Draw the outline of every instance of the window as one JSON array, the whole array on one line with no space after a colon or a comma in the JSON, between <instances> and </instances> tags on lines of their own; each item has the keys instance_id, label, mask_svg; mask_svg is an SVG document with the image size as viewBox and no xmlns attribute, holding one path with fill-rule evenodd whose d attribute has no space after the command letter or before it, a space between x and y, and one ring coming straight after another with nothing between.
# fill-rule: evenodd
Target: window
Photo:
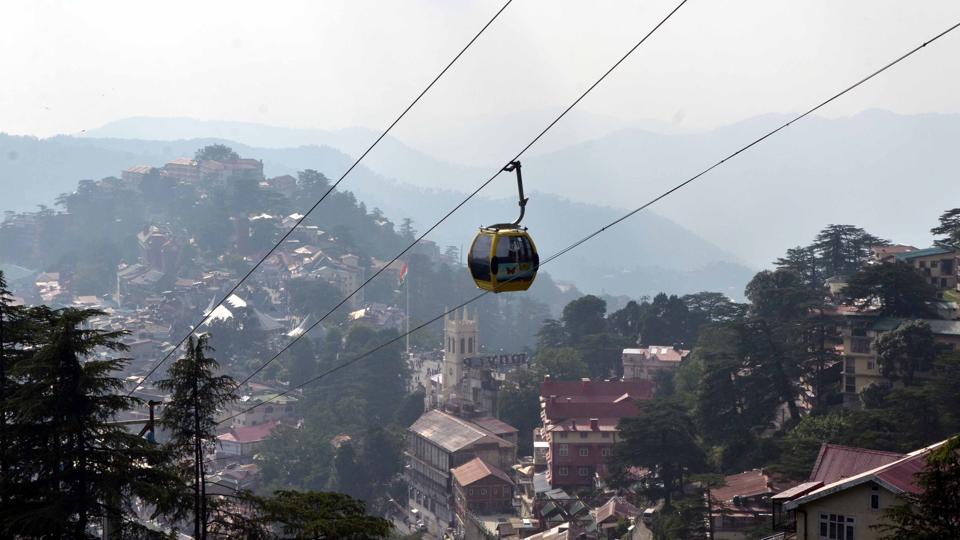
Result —
<instances>
[{"instance_id":1,"label":"window","mask_svg":"<svg viewBox=\"0 0 960 540\"><path fill-rule=\"evenodd\" d=\"M851 339L851 352L861 354L867 354L871 352L871 344L869 338L863 338L859 339Z\"/></svg>"},{"instance_id":2,"label":"window","mask_svg":"<svg viewBox=\"0 0 960 540\"><path fill-rule=\"evenodd\" d=\"M839 514L820 514L820 533L819 538L823 540L854 540L855 520L853 517L846 516Z\"/></svg>"},{"instance_id":3,"label":"window","mask_svg":"<svg viewBox=\"0 0 960 540\"><path fill-rule=\"evenodd\" d=\"M879 504L879 494L871 494L870 497L870 509L873 510L878 510L880 505Z\"/></svg>"},{"instance_id":4,"label":"window","mask_svg":"<svg viewBox=\"0 0 960 540\"><path fill-rule=\"evenodd\" d=\"M855 365L855 359L847 358L844 365L844 373L848 374L852 374L856 372Z\"/></svg>"},{"instance_id":5,"label":"window","mask_svg":"<svg viewBox=\"0 0 960 540\"><path fill-rule=\"evenodd\" d=\"M560 466L558 470L559 477L560 476L568 476L569 472L569 468L566 466Z\"/></svg>"},{"instance_id":6,"label":"window","mask_svg":"<svg viewBox=\"0 0 960 540\"><path fill-rule=\"evenodd\" d=\"M954 272L954 261L950 259L945 259L940 261L940 270L942 275L946 275L951 276Z\"/></svg>"},{"instance_id":7,"label":"window","mask_svg":"<svg viewBox=\"0 0 960 540\"><path fill-rule=\"evenodd\" d=\"M926 268L926 261L922 261L922 260L918 262L919 269L920 268Z\"/></svg>"},{"instance_id":8,"label":"window","mask_svg":"<svg viewBox=\"0 0 960 540\"><path fill-rule=\"evenodd\" d=\"M493 234L480 234L476 239L469 253L468 260L468 266L474 278L482 281L491 279L490 266L490 259L492 248L493 238Z\"/></svg>"},{"instance_id":9,"label":"window","mask_svg":"<svg viewBox=\"0 0 960 540\"><path fill-rule=\"evenodd\" d=\"M602 448L601 451L601 455L605 457L610 456L611 454L611 449L609 448Z\"/></svg>"},{"instance_id":10,"label":"window","mask_svg":"<svg viewBox=\"0 0 960 540\"><path fill-rule=\"evenodd\" d=\"M589 456L589 448L587 447L582 447L580 448L579 449L579 454L582 458L583 457Z\"/></svg>"},{"instance_id":11,"label":"window","mask_svg":"<svg viewBox=\"0 0 960 540\"><path fill-rule=\"evenodd\" d=\"M462 354L466 352L465 345L465 338L460 338L460 353Z\"/></svg>"},{"instance_id":12,"label":"window","mask_svg":"<svg viewBox=\"0 0 960 540\"><path fill-rule=\"evenodd\" d=\"M565 444L562 444L558 446L558 455L561 456L568 456L569 454L569 445Z\"/></svg>"},{"instance_id":13,"label":"window","mask_svg":"<svg viewBox=\"0 0 960 540\"><path fill-rule=\"evenodd\" d=\"M472 497L473 495L474 497L474 488L468 488L468 496Z\"/></svg>"},{"instance_id":14,"label":"window","mask_svg":"<svg viewBox=\"0 0 960 540\"><path fill-rule=\"evenodd\" d=\"M568 435L566 432L560 432L559 434L559 438L564 439L566 439Z\"/></svg>"},{"instance_id":15,"label":"window","mask_svg":"<svg viewBox=\"0 0 960 540\"><path fill-rule=\"evenodd\" d=\"M874 370L876 369L876 365L875 361L871 360L868 360L867 363L867 369L870 370Z\"/></svg>"},{"instance_id":16,"label":"window","mask_svg":"<svg viewBox=\"0 0 960 540\"><path fill-rule=\"evenodd\" d=\"M602 438L610 438L611 436L612 435L608 432L604 432L601 434Z\"/></svg>"},{"instance_id":17,"label":"window","mask_svg":"<svg viewBox=\"0 0 960 540\"><path fill-rule=\"evenodd\" d=\"M485 488L480 488L480 495L482 496L486 496L487 494L487 489Z\"/></svg>"},{"instance_id":18,"label":"window","mask_svg":"<svg viewBox=\"0 0 960 540\"><path fill-rule=\"evenodd\" d=\"M584 477L590 476L591 472L589 467L579 467L578 472L579 476Z\"/></svg>"},{"instance_id":19,"label":"window","mask_svg":"<svg viewBox=\"0 0 960 540\"><path fill-rule=\"evenodd\" d=\"M266 406L264 409L264 413L267 414L275 412L273 406Z\"/></svg>"},{"instance_id":20,"label":"window","mask_svg":"<svg viewBox=\"0 0 960 540\"><path fill-rule=\"evenodd\" d=\"M586 432L580 432L579 434L581 439L587 439L589 434Z\"/></svg>"},{"instance_id":21,"label":"window","mask_svg":"<svg viewBox=\"0 0 960 540\"><path fill-rule=\"evenodd\" d=\"M475 338L472 337L468 338L468 353L473 353L474 351L474 339Z\"/></svg>"},{"instance_id":22,"label":"window","mask_svg":"<svg viewBox=\"0 0 960 540\"><path fill-rule=\"evenodd\" d=\"M856 393L856 379L853 375L844 377L845 381L845 393Z\"/></svg>"},{"instance_id":23,"label":"window","mask_svg":"<svg viewBox=\"0 0 960 540\"><path fill-rule=\"evenodd\" d=\"M494 496L499 496L500 494L500 488L498 487L493 487L491 490L491 495Z\"/></svg>"},{"instance_id":24,"label":"window","mask_svg":"<svg viewBox=\"0 0 960 540\"><path fill-rule=\"evenodd\" d=\"M940 281L940 287L944 287L943 288L947 287L947 279L945 278L941 278Z\"/></svg>"}]
</instances>

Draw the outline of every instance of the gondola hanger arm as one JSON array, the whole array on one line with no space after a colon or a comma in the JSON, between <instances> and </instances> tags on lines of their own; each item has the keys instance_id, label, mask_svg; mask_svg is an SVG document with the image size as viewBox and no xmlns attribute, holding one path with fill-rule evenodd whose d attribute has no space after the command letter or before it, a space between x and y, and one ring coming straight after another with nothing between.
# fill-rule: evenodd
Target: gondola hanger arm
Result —
<instances>
[{"instance_id":1,"label":"gondola hanger arm","mask_svg":"<svg viewBox=\"0 0 960 540\"><path fill-rule=\"evenodd\" d=\"M507 164L502 170L504 172L511 172L516 171L519 199L520 214L517 220L513 224L514 227L519 227L525 213L525 207L529 199L524 196L521 169L521 163L518 159Z\"/></svg>"}]
</instances>

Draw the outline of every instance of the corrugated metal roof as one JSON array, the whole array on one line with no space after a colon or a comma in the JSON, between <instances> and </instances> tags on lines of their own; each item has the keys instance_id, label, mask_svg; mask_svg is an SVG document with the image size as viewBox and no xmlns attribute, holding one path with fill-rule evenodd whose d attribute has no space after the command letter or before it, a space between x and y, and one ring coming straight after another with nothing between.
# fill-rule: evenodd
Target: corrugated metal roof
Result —
<instances>
[{"instance_id":1,"label":"corrugated metal roof","mask_svg":"<svg viewBox=\"0 0 960 540\"><path fill-rule=\"evenodd\" d=\"M851 477L863 472L900 459L904 456L898 453L851 447L824 443L821 448L808 481L817 481L827 484L846 478Z\"/></svg>"},{"instance_id":2,"label":"corrugated metal roof","mask_svg":"<svg viewBox=\"0 0 960 540\"><path fill-rule=\"evenodd\" d=\"M487 477L493 476L513 486L513 482L508 475L498 468L477 457L458 467L451 470L451 473L461 486L467 486Z\"/></svg>"},{"instance_id":3,"label":"corrugated metal roof","mask_svg":"<svg viewBox=\"0 0 960 540\"><path fill-rule=\"evenodd\" d=\"M937 246L928 248L912 251L899 253L895 253L894 256L897 260L904 261L919 258L953 253L954 250L949 249Z\"/></svg>"},{"instance_id":4,"label":"corrugated metal roof","mask_svg":"<svg viewBox=\"0 0 960 540\"><path fill-rule=\"evenodd\" d=\"M455 452L478 442L485 442L496 443L504 447L513 447L513 444L468 421L434 409L424 414L410 427L410 431L419 435L450 452Z\"/></svg>"},{"instance_id":5,"label":"corrugated metal roof","mask_svg":"<svg viewBox=\"0 0 960 540\"><path fill-rule=\"evenodd\" d=\"M771 487L769 477L760 470L751 470L739 474L731 475L725 477L725 485L711 490L711 498L719 502L725 502L730 501L735 497L753 497L770 493L774 491Z\"/></svg>"}]
</instances>

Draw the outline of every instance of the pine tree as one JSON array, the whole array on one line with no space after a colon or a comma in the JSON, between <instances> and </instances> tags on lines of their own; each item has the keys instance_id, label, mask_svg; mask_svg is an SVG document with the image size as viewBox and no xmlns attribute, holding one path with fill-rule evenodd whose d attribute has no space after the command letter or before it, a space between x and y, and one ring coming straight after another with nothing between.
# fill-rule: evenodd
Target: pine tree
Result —
<instances>
[{"instance_id":1,"label":"pine tree","mask_svg":"<svg viewBox=\"0 0 960 540\"><path fill-rule=\"evenodd\" d=\"M237 399L236 384L233 378L225 375L215 375L219 368L218 362L206 354L213 349L208 346L208 335L201 335L195 339L192 335L188 340L185 354L170 367L167 378L157 382L158 388L172 394L170 400L164 407L160 422L162 426L170 431L170 448L181 461L184 468L191 467L194 504L194 539L203 540L207 538L207 521L209 516L205 488L204 453L213 450L216 434L216 415L225 406Z\"/></svg>"},{"instance_id":2,"label":"pine tree","mask_svg":"<svg viewBox=\"0 0 960 540\"><path fill-rule=\"evenodd\" d=\"M178 502L162 494L176 490L177 478L165 464L164 455L154 445L111 422L118 413L136 407L140 400L122 395L123 380L110 375L124 368L126 360L98 356L99 352L119 353L126 348L118 340L124 333L87 329L89 319L104 314L96 310L34 308L30 310L34 334L38 341L32 353L16 362L10 374L18 383L10 392L6 407L11 431L7 456L12 464L6 487L7 501L0 509L5 533L16 537L87 538L90 526L97 520L135 515L133 502L139 498L155 506L157 514L174 513Z\"/></svg>"}]
</instances>

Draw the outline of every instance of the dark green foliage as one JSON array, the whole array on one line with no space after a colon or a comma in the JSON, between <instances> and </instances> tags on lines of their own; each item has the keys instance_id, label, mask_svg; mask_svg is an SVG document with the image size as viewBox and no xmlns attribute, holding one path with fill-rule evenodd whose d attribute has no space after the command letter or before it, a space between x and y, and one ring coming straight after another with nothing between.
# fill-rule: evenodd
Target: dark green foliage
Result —
<instances>
[{"instance_id":1,"label":"dark green foliage","mask_svg":"<svg viewBox=\"0 0 960 540\"><path fill-rule=\"evenodd\" d=\"M883 521L879 528L884 538L889 540L907 538L918 540L930 540L952 538L960 538L960 499L957 495L960 491L960 437L954 437L927 455L925 469L917 475L917 483L921 491L917 494L907 493L902 496L902 503L884 510Z\"/></svg>"},{"instance_id":2,"label":"dark green foliage","mask_svg":"<svg viewBox=\"0 0 960 540\"><path fill-rule=\"evenodd\" d=\"M217 161L230 161L239 159L239 155L228 146L221 144L216 144L212 145L209 145L197 150L194 157L196 161L210 160Z\"/></svg>"},{"instance_id":3,"label":"dark green foliage","mask_svg":"<svg viewBox=\"0 0 960 540\"><path fill-rule=\"evenodd\" d=\"M645 468L656 472L663 484L662 488L653 487L651 491L656 495L664 498L669 508L674 493L683 491L683 476L692 472L696 472L704 467L705 460L697 441L695 425L680 403L668 400L654 400L640 404L640 411L638 416L623 418L619 424L620 440L615 444L611 461L615 477L622 482L624 472L633 466Z\"/></svg>"},{"instance_id":4,"label":"dark green foliage","mask_svg":"<svg viewBox=\"0 0 960 540\"><path fill-rule=\"evenodd\" d=\"M925 321L915 320L904 322L892 331L881 334L876 340L874 345L882 374L892 381L902 381L904 385L909 386L913 384L916 373L930 371L937 353L934 337L929 325Z\"/></svg>"},{"instance_id":5,"label":"dark green foliage","mask_svg":"<svg viewBox=\"0 0 960 540\"><path fill-rule=\"evenodd\" d=\"M654 538L666 540L685 540L693 538L706 538L707 510L705 495L703 490L696 488L693 492L677 500L671 506L665 506L658 512L654 516L651 529L654 534Z\"/></svg>"},{"instance_id":6,"label":"dark green foliage","mask_svg":"<svg viewBox=\"0 0 960 540\"><path fill-rule=\"evenodd\" d=\"M572 342L576 342L587 335L600 333L604 331L606 327L605 315L606 311L606 302L593 295L586 295L567 304L563 310L562 320L566 334Z\"/></svg>"},{"instance_id":7,"label":"dark green foliage","mask_svg":"<svg viewBox=\"0 0 960 540\"><path fill-rule=\"evenodd\" d=\"M881 315L912 318L930 316L932 313L926 302L936 297L936 291L926 282L922 276L911 267L903 263L884 263L866 267L851 278L843 292L851 304L863 308L869 307L875 302L879 303Z\"/></svg>"},{"instance_id":8,"label":"dark green foliage","mask_svg":"<svg viewBox=\"0 0 960 540\"><path fill-rule=\"evenodd\" d=\"M383 538L389 536L393 528L389 521L367 515L364 503L341 493L315 492L301 492L282 490L274 493L273 497L253 497L253 504L257 511L262 522L276 525L281 532L281 538L312 539L356 539L361 540Z\"/></svg>"},{"instance_id":9,"label":"dark green foliage","mask_svg":"<svg viewBox=\"0 0 960 540\"><path fill-rule=\"evenodd\" d=\"M123 352L124 347L118 340L123 333L87 329L89 319L103 313L92 310L34 308L30 312L37 347L13 365L11 375L16 382L4 403L10 422L6 456L11 464L6 478L5 503L0 510L6 533L25 537L86 538L88 526L107 517L116 520L133 513L133 497L141 497L155 504L157 513L176 514L179 508L178 477L167 467L164 453L148 442L109 422L118 412L134 407L139 401L122 395L123 381L111 375L126 365L123 359L93 359L97 351Z\"/></svg>"},{"instance_id":10,"label":"dark green foliage","mask_svg":"<svg viewBox=\"0 0 960 540\"><path fill-rule=\"evenodd\" d=\"M214 450L217 432L216 415L237 398L236 384L232 377L217 374L219 366L216 360L206 354L212 350L207 343L207 334L195 338L191 335L186 344L186 354L171 365L166 378L156 382L158 388L170 393L170 400L165 403L159 423L170 432L169 446L172 453L178 457L184 469L190 466L191 472L184 471L185 476L192 477L194 497L194 538L206 538L209 515L205 487L204 455Z\"/></svg>"},{"instance_id":11,"label":"dark green foliage","mask_svg":"<svg viewBox=\"0 0 960 540\"><path fill-rule=\"evenodd\" d=\"M816 252L824 277L847 276L858 272L870 255L870 247L890 243L878 238L857 227L850 225L835 225L831 224L822 230L817 236L811 246Z\"/></svg>"},{"instance_id":12,"label":"dark green foliage","mask_svg":"<svg viewBox=\"0 0 960 540\"><path fill-rule=\"evenodd\" d=\"M939 225L931 229L931 233L935 235L943 235L940 241L946 244L956 246L960 245L960 208L956 208L945 211L939 218Z\"/></svg>"}]
</instances>

